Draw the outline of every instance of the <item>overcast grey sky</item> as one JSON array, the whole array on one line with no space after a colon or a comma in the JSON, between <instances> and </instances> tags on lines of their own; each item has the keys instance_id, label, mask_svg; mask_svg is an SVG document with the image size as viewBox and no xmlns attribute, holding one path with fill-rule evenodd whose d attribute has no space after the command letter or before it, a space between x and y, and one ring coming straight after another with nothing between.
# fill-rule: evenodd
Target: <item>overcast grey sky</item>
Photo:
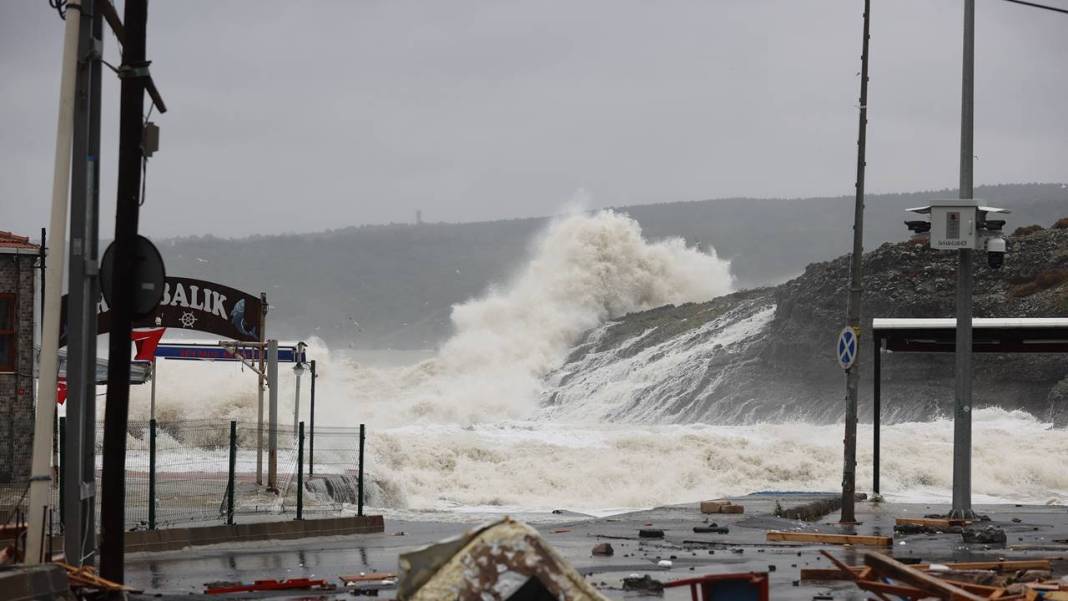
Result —
<instances>
[{"instance_id":1,"label":"overcast grey sky","mask_svg":"<svg viewBox=\"0 0 1068 601\"><path fill-rule=\"evenodd\" d=\"M161 125L161 151L149 162L147 202L142 212L142 231L155 236L214 233L225 236L318 230L358 224L413 220L417 208L428 221L465 221L545 215L588 193L592 207L737 196L849 195L854 182L862 0L611 0L449 1L357 0L337 2L157 0L150 3L148 54L170 112L154 119ZM868 190L877 193L956 186L958 166L962 0L873 0ZM1068 181L1068 16L992 0L977 0L976 183ZM0 228L35 234L48 218L63 23L43 0L0 1ZM108 75L105 88L102 236L113 235L119 81ZM118 65L117 44L110 34L105 42L108 61Z\"/></svg>"}]
</instances>

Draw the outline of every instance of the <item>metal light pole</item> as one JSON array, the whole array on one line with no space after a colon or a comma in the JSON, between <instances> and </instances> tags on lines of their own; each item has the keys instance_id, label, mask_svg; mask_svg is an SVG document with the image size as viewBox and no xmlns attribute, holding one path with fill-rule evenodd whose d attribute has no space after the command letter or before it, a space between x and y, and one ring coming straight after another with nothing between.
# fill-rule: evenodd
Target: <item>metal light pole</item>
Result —
<instances>
[{"instance_id":1,"label":"metal light pole","mask_svg":"<svg viewBox=\"0 0 1068 601\"><path fill-rule=\"evenodd\" d=\"M122 53L120 102L118 175L115 235L114 277L112 283L111 330L109 340L108 381L105 411L102 471L101 481L100 576L119 583L124 582L125 465L129 394L131 328L135 310L136 270L135 247L138 227L143 157L143 110L148 72L145 58L146 40L147 0L127 0L124 9L125 38Z\"/></svg>"},{"instance_id":2,"label":"metal light pole","mask_svg":"<svg viewBox=\"0 0 1068 601\"><path fill-rule=\"evenodd\" d=\"M951 518L973 518L974 514L971 505L971 428L972 368L973 251L969 248L960 248L959 255L956 313L956 343L955 347L956 379L954 417L953 485ZM964 26L962 86L960 176L959 197L965 199L973 199L973 142L974 58L974 0L964 0Z\"/></svg>"},{"instance_id":3,"label":"metal light pole","mask_svg":"<svg viewBox=\"0 0 1068 601\"><path fill-rule=\"evenodd\" d=\"M862 277L865 158L866 140L870 8L870 0L865 0L862 48L862 59L857 160L856 191L850 285L847 312L847 325L856 333L858 341L861 327ZM859 346L858 342L857 357L846 371L846 406L844 448L844 460L841 503L842 507L840 523L855 523L856 452L859 375Z\"/></svg>"},{"instance_id":4,"label":"metal light pole","mask_svg":"<svg viewBox=\"0 0 1068 601\"><path fill-rule=\"evenodd\" d=\"M278 341L270 338L267 349L267 378L269 405L268 414L268 473L267 486L268 490L277 491L277 449L278 405Z\"/></svg>"}]
</instances>

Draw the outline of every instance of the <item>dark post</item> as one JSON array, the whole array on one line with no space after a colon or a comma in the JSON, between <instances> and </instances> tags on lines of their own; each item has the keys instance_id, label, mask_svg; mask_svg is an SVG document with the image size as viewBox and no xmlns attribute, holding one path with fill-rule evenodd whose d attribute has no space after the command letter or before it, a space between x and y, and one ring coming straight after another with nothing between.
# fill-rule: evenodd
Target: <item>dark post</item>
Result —
<instances>
[{"instance_id":1,"label":"dark post","mask_svg":"<svg viewBox=\"0 0 1068 601\"><path fill-rule=\"evenodd\" d=\"M227 494L227 525L234 525L234 508L235 486L235 477L237 446L237 421L230 421L230 427L229 464Z\"/></svg>"},{"instance_id":2,"label":"dark post","mask_svg":"<svg viewBox=\"0 0 1068 601\"><path fill-rule=\"evenodd\" d=\"M304 421L298 423L298 463L297 486L297 511L296 520L303 520L303 499L304 477L303 452L305 436L304 429Z\"/></svg>"},{"instance_id":3,"label":"dark post","mask_svg":"<svg viewBox=\"0 0 1068 601\"><path fill-rule=\"evenodd\" d=\"M860 344L862 288L863 232L866 134L867 118L867 107L870 7L870 0L864 0L862 51L861 85L860 96L855 209L853 231L853 245L847 315L848 325L857 336L857 356L846 374L846 403L843 474L841 503L842 507L840 522L844 524L855 524L856 453L857 410L860 369Z\"/></svg>"},{"instance_id":4,"label":"dark post","mask_svg":"<svg viewBox=\"0 0 1068 601\"><path fill-rule=\"evenodd\" d=\"M115 230L115 246L108 370L101 485L101 548L100 576L117 583L124 583L125 463L129 392L131 330L135 289L135 240L138 228L141 177L144 97L147 68L145 59L147 0L126 0L124 14L125 37L120 68L121 88L117 199Z\"/></svg>"},{"instance_id":5,"label":"dark post","mask_svg":"<svg viewBox=\"0 0 1068 601\"><path fill-rule=\"evenodd\" d=\"M973 251L962 247L959 251L958 280L956 311L955 363L954 443L952 505L950 517L960 519L971 519L976 517L971 505L971 419L972 379ZM959 198L973 199L974 53L974 28L975 0L964 0L964 29L962 79L961 140ZM973 211L972 220L976 219L977 213Z\"/></svg>"},{"instance_id":6,"label":"dark post","mask_svg":"<svg viewBox=\"0 0 1068 601\"><path fill-rule=\"evenodd\" d=\"M152 530L156 529L156 507L157 499L156 486L157 482L156 461L156 441L157 423L155 419L150 419L149 424L149 436L150 440L149 453L149 502L148 511L149 529Z\"/></svg>"},{"instance_id":7,"label":"dark post","mask_svg":"<svg viewBox=\"0 0 1068 601\"><path fill-rule=\"evenodd\" d=\"M365 436L365 425L360 423L359 430L358 463L358 515L363 517L364 495L364 458Z\"/></svg>"},{"instance_id":8,"label":"dark post","mask_svg":"<svg viewBox=\"0 0 1068 601\"><path fill-rule=\"evenodd\" d=\"M310 425L309 448L309 475L314 475L314 438L315 414L316 374L316 360L310 360Z\"/></svg>"},{"instance_id":9,"label":"dark post","mask_svg":"<svg viewBox=\"0 0 1068 601\"><path fill-rule=\"evenodd\" d=\"M59 417L58 422L59 462L58 494L59 498L59 517L61 529L64 533L66 528L65 517L65 495L64 484L67 479L65 473L67 465L66 438L66 417ZM77 527L75 524L71 527Z\"/></svg>"},{"instance_id":10,"label":"dark post","mask_svg":"<svg viewBox=\"0 0 1068 601\"><path fill-rule=\"evenodd\" d=\"M881 414L881 342L878 338L873 336L874 349L873 368L873 493L877 498L880 494L880 458Z\"/></svg>"},{"instance_id":11,"label":"dark post","mask_svg":"<svg viewBox=\"0 0 1068 601\"><path fill-rule=\"evenodd\" d=\"M101 86L100 57L103 47L103 10L96 0L81 0L80 23L72 145L67 320L67 370L68 398L66 405L67 426L62 473L64 505L61 522L64 526L64 550L67 563L79 567L96 553L95 520L92 514L95 501L83 484L95 482L95 387L97 304L99 293L97 282L99 179L99 133ZM92 467L90 475L86 476L86 464Z\"/></svg>"}]
</instances>

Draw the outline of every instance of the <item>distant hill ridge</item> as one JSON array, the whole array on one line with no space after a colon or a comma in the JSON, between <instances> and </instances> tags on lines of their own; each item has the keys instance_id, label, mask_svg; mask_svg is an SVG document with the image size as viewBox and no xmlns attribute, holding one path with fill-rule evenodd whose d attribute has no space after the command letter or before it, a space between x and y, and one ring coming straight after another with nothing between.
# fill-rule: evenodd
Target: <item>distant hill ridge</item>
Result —
<instances>
[{"instance_id":1,"label":"distant hill ridge","mask_svg":"<svg viewBox=\"0 0 1068 601\"><path fill-rule=\"evenodd\" d=\"M365 348L432 348L451 334L450 306L484 292L492 283L505 281L526 259L529 242L547 225L549 217L486 222L365 225L304 234L262 235L234 239L200 236L159 240L169 273L221 282L252 292L266 291L272 307L268 322L269 334L290 339L318 335L333 346ZM853 196L786 199L727 198L615 208L636 218L648 240L682 236L688 243L714 247L721 256L732 260L732 270L742 288L778 283L802 272L807 264L839 256L850 249ZM1035 223L1047 225L1068 212L1068 187L1062 184L1008 184L977 187L974 196L1013 210L1007 229ZM866 248L906 238L904 209L938 198L956 197L955 189L909 193L867 195L865 226Z\"/></svg>"}]
</instances>

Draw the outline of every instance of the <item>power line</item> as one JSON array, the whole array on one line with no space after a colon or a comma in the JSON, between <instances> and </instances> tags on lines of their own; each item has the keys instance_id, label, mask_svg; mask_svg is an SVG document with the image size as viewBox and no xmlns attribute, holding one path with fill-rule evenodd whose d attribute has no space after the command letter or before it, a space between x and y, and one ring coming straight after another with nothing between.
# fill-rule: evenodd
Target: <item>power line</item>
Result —
<instances>
[{"instance_id":1,"label":"power line","mask_svg":"<svg viewBox=\"0 0 1068 601\"><path fill-rule=\"evenodd\" d=\"M1067 9L1040 4L1023 0L1004 0L1004 1L1028 6L1065 14L1068 14L1068 9Z\"/></svg>"}]
</instances>

